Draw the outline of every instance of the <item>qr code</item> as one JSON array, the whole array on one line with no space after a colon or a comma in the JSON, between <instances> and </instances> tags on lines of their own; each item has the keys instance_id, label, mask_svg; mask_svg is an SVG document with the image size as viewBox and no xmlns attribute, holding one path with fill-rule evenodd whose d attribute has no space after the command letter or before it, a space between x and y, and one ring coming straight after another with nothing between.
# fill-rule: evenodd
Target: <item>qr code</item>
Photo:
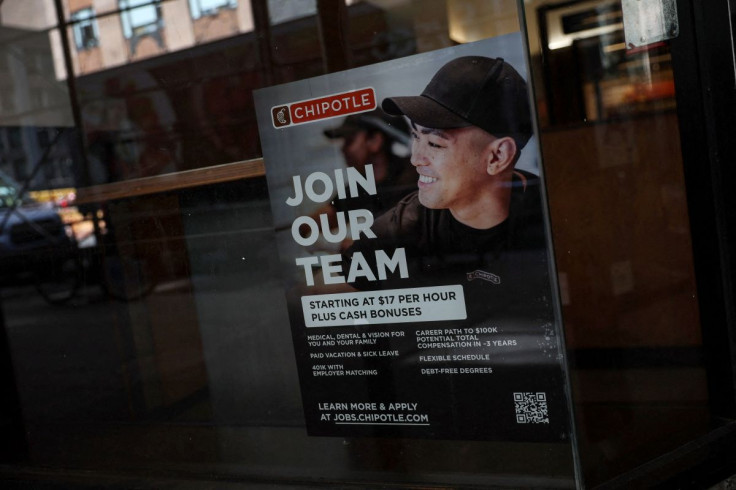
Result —
<instances>
[{"instance_id":1,"label":"qr code","mask_svg":"<svg viewBox=\"0 0 736 490\"><path fill-rule=\"evenodd\" d=\"M549 417L546 393L542 392L513 392L515 406L516 418L517 423L524 424L535 424L544 423L549 424Z\"/></svg>"}]
</instances>

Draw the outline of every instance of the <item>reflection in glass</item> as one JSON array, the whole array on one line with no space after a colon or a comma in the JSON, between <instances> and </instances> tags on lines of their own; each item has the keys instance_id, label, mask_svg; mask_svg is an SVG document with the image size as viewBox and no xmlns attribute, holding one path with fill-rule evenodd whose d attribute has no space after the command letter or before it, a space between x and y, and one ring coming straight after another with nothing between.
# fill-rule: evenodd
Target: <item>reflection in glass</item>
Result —
<instances>
[{"instance_id":1,"label":"reflection in glass","mask_svg":"<svg viewBox=\"0 0 736 490\"><path fill-rule=\"evenodd\" d=\"M125 38L129 39L134 36L141 36L147 34L151 34L157 31L161 28L158 0L119 0L120 14Z\"/></svg>"},{"instance_id":2,"label":"reflection in glass","mask_svg":"<svg viewBox=\"0 0 736 490\"><path fill-rule=\"evenodd\" d=\"M93 8L85 8L74 12L71 16L71 20L74 22L73 29L75 45L77 50L82 50L96 47L99 43L99 34L94 12Z\"/></svg>"},{"instance_id":3,"label":"reflection in glass","mask_svg":"<svg viewBox=\"0 0 736 490\"><path fill-rule=\"evenodd\" d=\"M624 42L621 2L607 0L567 2L542 1L526 2L532 64L535 76L541 138L569 356L573 364L572 377L582 469L591 487L628 471L709 431L708 402L682 159L669 43L663 42L628 50Z\"/></svg>"},{"instance_id":4,"label":"reflection in glass","mask_svg":"<svg viewBox=\"0 0 736 490\"><path fill-rule=\"evenodd\" d=\"M216 14L220 9L227 8L232 9L236 8L238 4L238 0L189 0L189 4L191 12L192 18L196 20L203 16L211 16Z\"/></svg>"},{"instance_id":5,"label":"reflection in glass","mask_svg":"<svg viewBox=\"0 0 736 490\"><path fill-rule=\"evenodd\" d=\"M305 435L298 382L277 261L265 180L228 172L257 164L241 161L261 157L252 91L328 73L324 48L338 45L343 67L365 66L516 30L519 24L514 0L347 0L346 29L319 29L317 1L256 0L65 0L72 65L65 66L53 2L41 0L0 1L0 172L9 177L0 186L0 204L13 206L23 186L37 203L33 214L19 205L30 224L15 215L0 235L48 244L40 230L72 245L72 256L48 252L41 267L20 263L20 274L2 274L0 298L31 451L28 464L92 470L134 470L283 478L388 480L406 482L552 487L572 486L572 459L554 447L415 440L310 438ZM601 0L578 2L526 0L529 42L568 342L576 368L573 378L585 475L591 485L619 475L709 430L701 344L669 48L666 43L639 50L624 49L617 1ZM73 72L80 119L74 127L66 75ZM80 182L94 187L81 189L85 199L74 202ZM27 249L20 257L39 257ZM36 272L48 271L41 283Z\"/></svg>"}]
</instances>

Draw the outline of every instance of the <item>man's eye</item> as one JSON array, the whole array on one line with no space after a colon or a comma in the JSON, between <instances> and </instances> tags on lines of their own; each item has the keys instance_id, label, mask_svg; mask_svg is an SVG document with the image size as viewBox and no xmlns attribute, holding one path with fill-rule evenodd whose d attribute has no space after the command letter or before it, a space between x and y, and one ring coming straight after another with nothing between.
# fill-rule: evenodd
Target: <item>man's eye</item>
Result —
<instances>
[{"instance_id":1,"label":"man's eye","mask_svg":"<svg viewBox=\"0 0 736 490\"><path fill-rule=\"evenodd\" d=\"M445 147L439 144L435 143L434 143L430 141L429 140L428 144L430 147L435 148L443 148Z\"/></svg>"}]
</instances>

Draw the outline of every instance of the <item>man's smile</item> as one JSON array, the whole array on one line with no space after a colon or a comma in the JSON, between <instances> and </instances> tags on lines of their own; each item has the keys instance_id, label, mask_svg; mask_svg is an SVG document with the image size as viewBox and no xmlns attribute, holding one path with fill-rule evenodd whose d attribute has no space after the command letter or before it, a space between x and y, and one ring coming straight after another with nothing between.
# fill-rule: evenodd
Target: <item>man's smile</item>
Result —
<instances>
[{"instance_id":1,"label":"man's smile","mask_svg":"<svg viewBox=\"0 0 736 490\"><path fill-rule=\"evenodd\" d=\"M420 174L419 177L418 181L421 183L426 184L430 184L435 182L439 179Z\"/></svg>"}]
</instances>

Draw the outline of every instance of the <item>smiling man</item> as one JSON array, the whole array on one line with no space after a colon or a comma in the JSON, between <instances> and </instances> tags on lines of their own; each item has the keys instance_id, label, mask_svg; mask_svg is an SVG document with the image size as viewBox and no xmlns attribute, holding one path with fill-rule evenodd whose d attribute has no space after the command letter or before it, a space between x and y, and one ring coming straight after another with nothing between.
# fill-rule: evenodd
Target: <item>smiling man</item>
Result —
<instances>
[{"instance_id":1,"label":"smiling man","mask_svg":"<svg viewBox=\"0 0 736 490\"><path fill-rule=\"evenodd\" d=\"M413 287L446 284L463 284L469 310L488 308L489 297L510 304L526 304L529 299L549 296L547 259L538 176L514 169L521 152L533 133L526 83L513 67L501 59L472 56L454 59L440 68L420 96L395 97L384 99L382 107L388 114L408 116L412 131L412 164L417 173L417 191L407 196L374 223L375 239L358 241L345 255L347 261L354 252L405 247L409 267L409 278L391 277L379 282L357 281L351 285L360 289Z\"/></svg>"},{"instance_id":2,"label":"smiling man","mask_svg":"<svg viewBox=\"0 0 736 490\"><path fill-rule=\"evenodd\" d=\"M384 99L383 108L390 114L407 116L412 122L412 162L419 175L418 201L428 209L448 209L456 220L475 229L488 229L504 221L508 216L514 165L532 133L531 118L526 83L511 65L500 59L473 56L458 58L444 65L433 78L420 96L398 97Z\"/></svg>"},{"instance_id":3,"label":"smiling man","mask_svg":"<svg viewBox=\"0 0 736 490\"><path fill-rule=\"evenodd\" d=\"M419 176L417 199L422 206L431 209L448 209L456 220L476 229L488 229L504 221L508 215L508 205L510 194L510 187L507 183L512 176L513 164L516 153L515 141L509 137L497 138L476 127L438 129L412 124L412 162Z\"/></svg>"}]
</instances>

